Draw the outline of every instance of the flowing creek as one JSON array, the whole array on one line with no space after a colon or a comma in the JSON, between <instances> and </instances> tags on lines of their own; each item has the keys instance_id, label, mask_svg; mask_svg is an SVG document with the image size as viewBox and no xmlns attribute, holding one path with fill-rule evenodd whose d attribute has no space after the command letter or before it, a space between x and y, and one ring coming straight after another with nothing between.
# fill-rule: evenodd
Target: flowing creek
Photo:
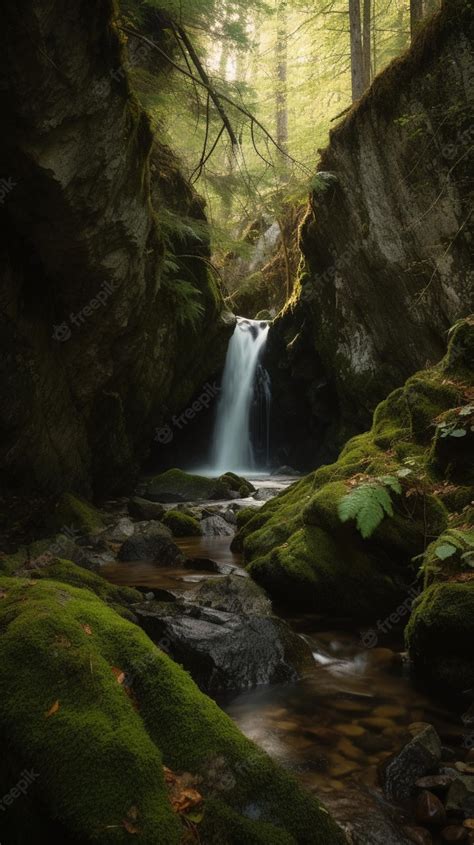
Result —
<instances>
[{"instance_id":1,"label":"flowing creek","mask_svg":"<svg viewBox=\"0 0 474 845\"><path fill-rule=\"evenodd\" d=\"M459 716L435 702L412 685L403 655L401 636L379 642L368 648L359 631L327 628L320 618L303 615L290 616L276 610L310 644L314 658L314 669L296 683L258 687L248 691L215 695L216 700L246 735L297 776L306 786L320 797L339 821L356 834L355 843L395 845L409 841L399 832L400 825L410 823L402 809L388 804L376 788L378 766L409 738L409 724L426 721L436 728L443 743L449 746L463 746L463 729ZM115 563L103 572L114 583L152 590L161 588L187 591L203 580L222 576L184 568L164 568L152 563ZM175 539L187 557L207 558L232 567L243 575L240 557L230 551L231 537L210 537ZM257 481L261 503L270 496L275 479ZM277 485L280 489L291 482L286 478Z\"/></svg>"}]
</instances>

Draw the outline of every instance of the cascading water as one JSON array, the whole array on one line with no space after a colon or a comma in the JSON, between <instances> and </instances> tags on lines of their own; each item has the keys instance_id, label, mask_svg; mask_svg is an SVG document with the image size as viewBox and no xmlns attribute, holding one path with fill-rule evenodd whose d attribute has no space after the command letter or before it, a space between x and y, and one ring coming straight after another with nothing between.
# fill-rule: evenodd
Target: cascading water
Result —
<instances>
[{"instance_id":1,"label":"cascading water","mask_svg":"<svg viewBox=\"0 0 474 845\"><path fill-rule=\"evenodd\" d=\"M266 322L237 318L237 324L228 347L213 439L211 465L214 472L219 473L230 471L241 473L263 469L268 460L269 414L271 397L269 376L260 361L267 339L269 326Z\"/></svg>"}]
</instances>

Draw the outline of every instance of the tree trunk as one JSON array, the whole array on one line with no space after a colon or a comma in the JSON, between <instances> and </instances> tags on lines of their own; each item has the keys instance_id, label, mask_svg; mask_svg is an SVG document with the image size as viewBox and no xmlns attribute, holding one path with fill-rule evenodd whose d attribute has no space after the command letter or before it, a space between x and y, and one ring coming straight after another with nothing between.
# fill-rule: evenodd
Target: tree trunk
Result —
<instances>
[{"instance_id":1,"label":"tree trunk","mask_svg":"<svg viewBox=\"0 0 474 845\"><path fill-rule=\"evenodd\" d=\"M370 86L372 79L372 68L371 64L372 54L371 32L372 28L372 0L363 0L363 53L364 75L364 89L366 89Z\"/></svg>"},{"instance_id":2,"label":"tree trunk","mask_svg":"<svg viewBox=\"0 0 474 845\"><path fill-rule=\"evenodd\" d=\"M423 18L423 0L410 0L410 21L411 35L412 41L415 36L418 30L420 24Z\"/></svg>"},{"instance_id":3,"label":"tree trunk","mask_svg":"<svg viewBox=\"0 0 474 845\"><path fill-rule=\"evenodd\" d=\"M364 91L364 65L362 45L361 17L360 10L360 0L349 0L350 41L351 55L352 100L355 101L361 97Z\"/></svg>"},{"instance_id":4,"label":"tree trunk","mask_svg":"<svg viewBox=\"0 0 474 845\"><path fill-rule=\"evenodd\" d=\"M276 140L281 149L288 152L288 93L287 89L288 63L287 41L288 35L286 0L279 0L277 10L277 37L275 49L276 67Z\"/></svg>"}]
</instances>

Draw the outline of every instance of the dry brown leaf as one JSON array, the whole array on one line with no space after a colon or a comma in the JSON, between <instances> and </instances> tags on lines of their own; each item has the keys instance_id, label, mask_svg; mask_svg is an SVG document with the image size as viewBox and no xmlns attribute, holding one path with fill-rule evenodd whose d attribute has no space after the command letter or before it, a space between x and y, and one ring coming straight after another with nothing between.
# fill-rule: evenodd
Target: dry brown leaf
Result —
<instances>
[{"instance_id":1,"label":"dry brown leaf","mask_svg":"<svg viewBox=\"0 0 474 845\"><path fill-rule=\"evenodd\" d=\"M177 795L172 796L171 803L174 810L178 813L183 813L190 809L199 805L202 803L203 799L202 795L194 788L181 789Z\"/></svg>"},{"instance_id":2,"label":"dry brown leaf","mask_svg":"<svg viewBox=\"0 0 474 845\"><path fill-rule=\"evenodd\" d=\"M85 633L90 636L92 635L92 630L89 624L81 624L81 626Z\"/></svg>"},{"instance_id":3,"label":"dry brown leaf","mask_svg":"<svg viewBox=\"0 0 474 845\"><path fill-rule=\"evenodd\" d=\"M122 824L126 831L131 834L136 834L140 833L140 829L137 825L125 818L124 820L123 818Z\"/></svg>"},{"instance_id":4,"label":"dry brown leaf","mask_svg":"<svg viewBox=\"0 0 474 845\"><path fill-rule=\"evenodd\" d=\"M5 599L7 595L7 592L3 590L0 590L0 599Z\"/></svg>"},{"instance_id":5,"label":"dry brown leaf","mask_svg":"<svg viewBox=\"0 0 474 845\"><path fill-rule=\"evenodd\" d=\"M59 700L56 700L50 708L45 714L45 718L48 718L58 712L60 708L60 704Z\"/></svg>"},{"instance_id":6,"label":"dry brown leaf","mask_svg":"<svg viewBox=\"0 0 474 845\"><path fill-rule=\"evenodd\" d=\"M56 645L65 648L70 648L72 645L71 641L64 635L61 634L56 636L54 641Z\"/></svg>"},{"instance_id":7,"label":"dry brown leaf","mask_svg":"<svg viewBox=\"0 0 474 845\"><path fill-rule=\"evenodd\" d=\"M139 811L137 807L133 804L129 809L127 813L127 817L133 821L137 820L139 815Z\"/></svg>"},{"instance_id":8,"label":"dry brown leaf","mask_svg":"<svg viewBox=\"0 0 474 845\"><path fill-rule=\"evenodd\" d=\"M124 683L125 679L125 673L120 669L116 667L111 667L113 673L116 678L118 684L122 685Z\"/></svg>"}]
</instances>

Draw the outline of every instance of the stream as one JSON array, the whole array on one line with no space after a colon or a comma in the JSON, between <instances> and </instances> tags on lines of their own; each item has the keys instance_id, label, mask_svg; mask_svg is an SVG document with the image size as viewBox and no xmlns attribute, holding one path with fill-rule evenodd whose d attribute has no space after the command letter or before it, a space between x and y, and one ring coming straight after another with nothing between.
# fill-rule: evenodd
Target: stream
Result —
<instances>
[{"instance_id":1,"label":"stream","mask_svg":"<svg viewBox=\"0 0 474 845\"><path fill-rule=\"evenodd\" d=\"M410 822L402 809L388 804L376 788L378 767L410 737L409 725L426 721L436 728L443 743L449 746L463 746L463 727L458 715L440 706L413 686L404 657L401 635L368 648L360 631L330 628L322 620L305 614L289 615L279 610L279 614L311 645L315 667L297 682L253 688L247 691L214 695L216 700L245 734L282 765L295 773L305 786L320 797L347 831L354 831L354 842L394 844L408 842L399 827ZM160 567L152 562L115 563L103 572L112 583L154 590L162 588L186 591L205 579L223 577L194 569ZM175 539L186 557L206 558L228 566L235 573L245 575L240 557L229 550L232 537L209 536ZM254 480L261 503L295 479L260 478ZM216 501L208 505L215 509Z\"/></svg>"}]
</instances>

